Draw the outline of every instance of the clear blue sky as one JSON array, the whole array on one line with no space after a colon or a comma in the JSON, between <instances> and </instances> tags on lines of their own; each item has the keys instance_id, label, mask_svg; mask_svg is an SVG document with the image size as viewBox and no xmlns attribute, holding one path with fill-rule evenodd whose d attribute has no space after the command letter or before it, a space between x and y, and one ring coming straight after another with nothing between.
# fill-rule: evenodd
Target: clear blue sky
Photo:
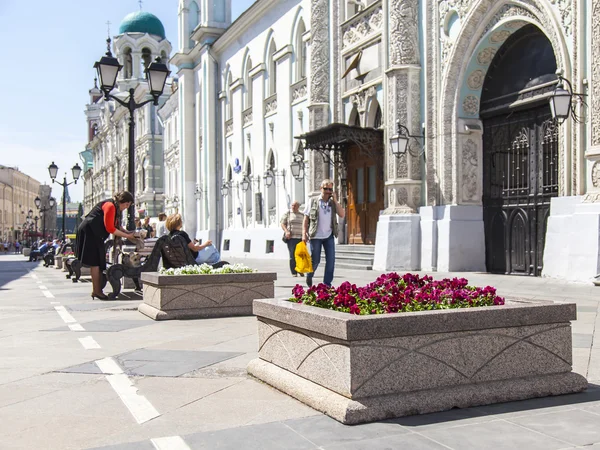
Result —
<instances>
[{"instance_id":1,"label":"clear blue sky","mask_svg":"<svg viewBox=\"0 0 600 450\"><path fill-rule=\"evenodd\" d=\"M0 165L14 166L43 183L51 184L47 168L53 160L59 167L59 177L68 170L68 180L72 180L70 169L76 162L81 164L78 153L84 150L87 138L84 109L89 100L88 91L93 85L94 72L93 65L104 53L107 34L107 21L111 22L111 35L117 34L120 22L129 13L140 9L136 0L19 0L0 0L0 40L6 44L0 67L0 80L2 104L0 108ZM156 15L163 23L168 38L176 52L177 48L177 22L178 0L143 0L143 9ZM256 0L232 0L233 18L234 20ZM84 195L82 183L68 187L73 201L80 201ZM62 187L54 185L53 194L58 200L62 194Z\"/></svg>"}]
</instances>

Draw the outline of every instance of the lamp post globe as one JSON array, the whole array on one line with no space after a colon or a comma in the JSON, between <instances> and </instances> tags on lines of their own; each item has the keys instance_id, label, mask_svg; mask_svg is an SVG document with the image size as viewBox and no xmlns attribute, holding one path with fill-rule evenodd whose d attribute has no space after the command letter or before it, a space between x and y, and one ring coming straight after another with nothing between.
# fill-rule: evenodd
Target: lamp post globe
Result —
<instances>
[{"instance_id":1,"label":"lamp post globe","mask_svg":"<svg viewBox=\"0 0 600 450\"><path fill-rule=\"evenodd\" d=\"M110 49L110 37L107 41L107 53L98 61L93 66L97 71L98 77L100 81L100 88L104 93L106 97L114 88L119 71L121 70L123 66L119 64L118 60L112 56Z\"/></svg>"},{"instance_id":2,"label":"lamp post globe","mask_svg":"<svg viewBox=\"0 0 600 450\"><path fill-rule=\"evenodd\" d=\"M163 93L167 78L171 72L166 65L162 63L160 57L157 57L156 60L149 65L146 70L146 76L149 83L150 93L155 99L156 104L159 96Z\"/></svg>"},{"instance_id":3,"label":"lamp post globe","mask_svg":"<svg viewBox=\"0 0 600 450\"><path fill-rule=\"evenodd\" d=\"M41 205L41 199L38 197L36 197L34 201L35 205L37 209L40 209Z\"/></svg>"},{"instance_id":4,"label":"lamp post globe","mask_svg":"<svg viewBox=\"0 0 600 450\"><path fill-rule=\"evenodd\" d=\"M48 167L49 175L53 182L56 179L58 171L58 167L53 161L52 164Z\"/></svg>"},{"instance_id":5,"label":"lamp post globe","mask_svg":"<svg viewBox=\"0 0 600 450\"><path fill-rule=\"evenodd\" d=\"M77 162L72 168L72 174L74 181L75 185L77 182L77 181L79 178L82 171L81 167L80 167Z\"/></svg>"},{"instance_id":6,"label":"lamp post globe","mask_svg":"<svg viewBox=\"0 0 600 450\"><path fill-rule=\"evenodd\" d=\"M50 209L54 208L56 204L56 201L54 197L50 197L49 201L49 205Z\"/></svg>"},{"instance_id":7,"label":"lamp post globe","mask_svg":"<svg viewBox=\"0 0 600 450\"><path fill-rule=\"evenodd\" d=\"M568 90L564 89L564 87L561 82L556 88L550 100L550 107L553 118L561 125L568 117L571 111L572 94Z\"/></svg>"}]
</instances>

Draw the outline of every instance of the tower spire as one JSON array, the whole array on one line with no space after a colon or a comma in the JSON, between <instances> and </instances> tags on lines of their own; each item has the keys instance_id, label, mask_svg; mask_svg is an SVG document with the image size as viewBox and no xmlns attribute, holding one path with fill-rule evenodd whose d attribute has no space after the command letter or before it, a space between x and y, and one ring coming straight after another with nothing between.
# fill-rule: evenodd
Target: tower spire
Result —
<instances>
[{"instance_id":1,"label":"tower spire","mask_svg":"<svg viewBox=\"0 0 600 450\"><path fill-rule=\"evenodd\" d=\"M140 0L138 2L140 6L140 11L142 11L142 6L143 2L144 1Z\"/></svg>"}]
</instances>

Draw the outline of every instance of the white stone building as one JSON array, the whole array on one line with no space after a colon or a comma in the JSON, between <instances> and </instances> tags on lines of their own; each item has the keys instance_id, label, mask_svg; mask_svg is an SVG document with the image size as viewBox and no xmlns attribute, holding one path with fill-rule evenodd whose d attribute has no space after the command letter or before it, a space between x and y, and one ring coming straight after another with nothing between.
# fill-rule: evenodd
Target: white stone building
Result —
<instances>
[{"instance_id":1,"label":"white stone building","mask_svg":"<svg viewBox=\"0 0 600 450\"><path fill-rule=\"evenodd\" d=\"M38 216L38 212L35 204L35 199L40 193L40 182L22 172L17 168L0 165L0 242L14 242L25 238L24 227L28 219L28 213L30 209L33 216Z\"/></svg>"},{"instance_id":2,"label":"white stone building","mask_svg":"<svg viewBox=\"0 0 600 450\"><path fill-rule=\"evenodd\" d=\"M106 101L95 85L90 92L90 102L86 107L89 141L81 157L87 169L84 173L84 213L88 212L97 202L110 197L117 191L126 190L128 185L129 110L111 99ZM123 67L118 76L116 88L111 94L126 98L129 92L138 104L150 96L144 70L157 56L167 62L171 53L171 44L166 38L163 25L157 17L147 12L137 11L125 17L112 43L112 51ZM163 131L157 116L159 106L149 103L134 111L135 135L135 192L136 208L141 215L155 216L163 209L164 197L163 180L164 176ZM161 103L169 96L170 85L167 85Z\"/></svg>"},{"instance_id":3,"label":"white stone building","mask_svg":"<svg viewBox=\"0 0 600 450\"><path fill-rule=\"evenodd\" d=\"M600 0L259 0L231 24L229 0L209 5L189 0L179 1L179 50L171 62L179 68L182 204L186 229L200 238L210 238L222 244L222 255L285 256L277 220L292 199L314 195L322 178L332 177L348 211L339 244L374 245L374 268L390 270L473 271L560 277L587 282L600 271L600 4ZM570 118L561 125L552 119L549 102L558 83L557 71L571 83L574 92L587 95L585 104L574 96L573 109L580 122ZM307 178L297 183L289 173L294 153L304 154ZM391 138L401 130L412 135L407 152L392 154ZM263 183L267 170L275 174L273 187L267 189Z\"/></svg>"},{"instance_id":4,"label":"white stone building","mask_svg":"<svg viewBox=\"0 0 600 450\"><path fill-rule=\"evenodd\" d=\"M171 95L161 108L159 109L158 114L163 130L164 158L164 190L165 208L164 212L168 215L173 214L179 211L179 201L181 189L180 166L179 123L179 100L178 83L174 80L171 87Z\"/></svg>"}]
</instances>

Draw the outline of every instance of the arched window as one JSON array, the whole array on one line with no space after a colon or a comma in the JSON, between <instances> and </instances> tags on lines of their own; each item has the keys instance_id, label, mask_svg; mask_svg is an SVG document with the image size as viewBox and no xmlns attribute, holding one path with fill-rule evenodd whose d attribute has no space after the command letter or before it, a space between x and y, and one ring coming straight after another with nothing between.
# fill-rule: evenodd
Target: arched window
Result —
<instances>
[{"instance_id":1,"label":"arched window","mask_svg":"<svg viewBox=\"0 0 600 450\"><path fill-rule=\"evenodd\" d=\"M128 79L132 77L133 73L133 68L132 51L129 47L124 50L124 70L123 75L125 79Z\"/></svg>"},{"instance_id":2,"label":"arched window","mask_svg":"<svg viewBox=\"0 0 600 450\"><path fill-rule=\"evenodd\" d=\"M360 119L360 115L357 110L356 106L354 106L350 114L348 122L349 125L361 127Z\"/></svg>"},{"instance_id":3,"label":"arched window","mask_svg":"<svg viewBox=\"0 0 600 450\"><path fill-rule=\"evenodd\" d=\"M299 81L305 79L307 75L307 42L303 41L303 36L306 32L306 28L303 20L301 18L297 27L295 48L296 56L296 81Z\"/></svg>"},{"instance_id":4,"label":"arched window","mask_svg":"<svg viewBox=\"0 0 600 450\"><path fill-rule=\"evenodd\" d=\"M379 104L377 99L373 98L370 103L365 126L375 128L380 128L382 124L382 112Z\"/></svg>"},{"instance_id":5,"label":"arched window","mask_svg":"<svg viewBox=\"0 0 600 450\"><path fill-rule=\"evenodd\" d=\"M232 93L230 87L230 86L232 82L232 77L231 72L228 73L226 84L226 120L228 120L232 118L233 112L233 104Z\"/></svg>"},{"instance_id":6,"label":"arched window","mask_svg":"<svg viewBox=\"0 0 600 450\"><path fill-rule=\"evenodd\" d=\"M152 61L152 57L151 50L147 48L143 48L142 51L142 73L144 73L147 68Z\"/></svg>"},{"instance_id":7,"label":"arched window","mask_svg":"<svg viewBox=\"0 0 600 450\"><path fill-rule=\"evenodd\" d=\"M161 53L161 62L167 65L168 65L168 57L167 53L163 50Z\"/></svg>"},{"instance_id":8,"label":"arched window","mask_svg":"<svg viewBox=\"0 0 600 450\"><path fill-rule=\"evenodd\" d=\"M274 58L274 54L276 53L276 48L275 41L271 39L268 55L268 87L267 91L269 96L275 95L277 91L277 63Z\"/></svg>"},{"instance_id":9,"label":"arched window","mask_svg":"<svg viewBox=\"0 0 600 450\"><path fill-rule=\"evenodd\" d=\"M253 101L252 78L250 74L252 67L252 61L249 55L246 61L244 83L245 87L244 104L244 109L251 108Z\"/></svg>"}]
</instances>

